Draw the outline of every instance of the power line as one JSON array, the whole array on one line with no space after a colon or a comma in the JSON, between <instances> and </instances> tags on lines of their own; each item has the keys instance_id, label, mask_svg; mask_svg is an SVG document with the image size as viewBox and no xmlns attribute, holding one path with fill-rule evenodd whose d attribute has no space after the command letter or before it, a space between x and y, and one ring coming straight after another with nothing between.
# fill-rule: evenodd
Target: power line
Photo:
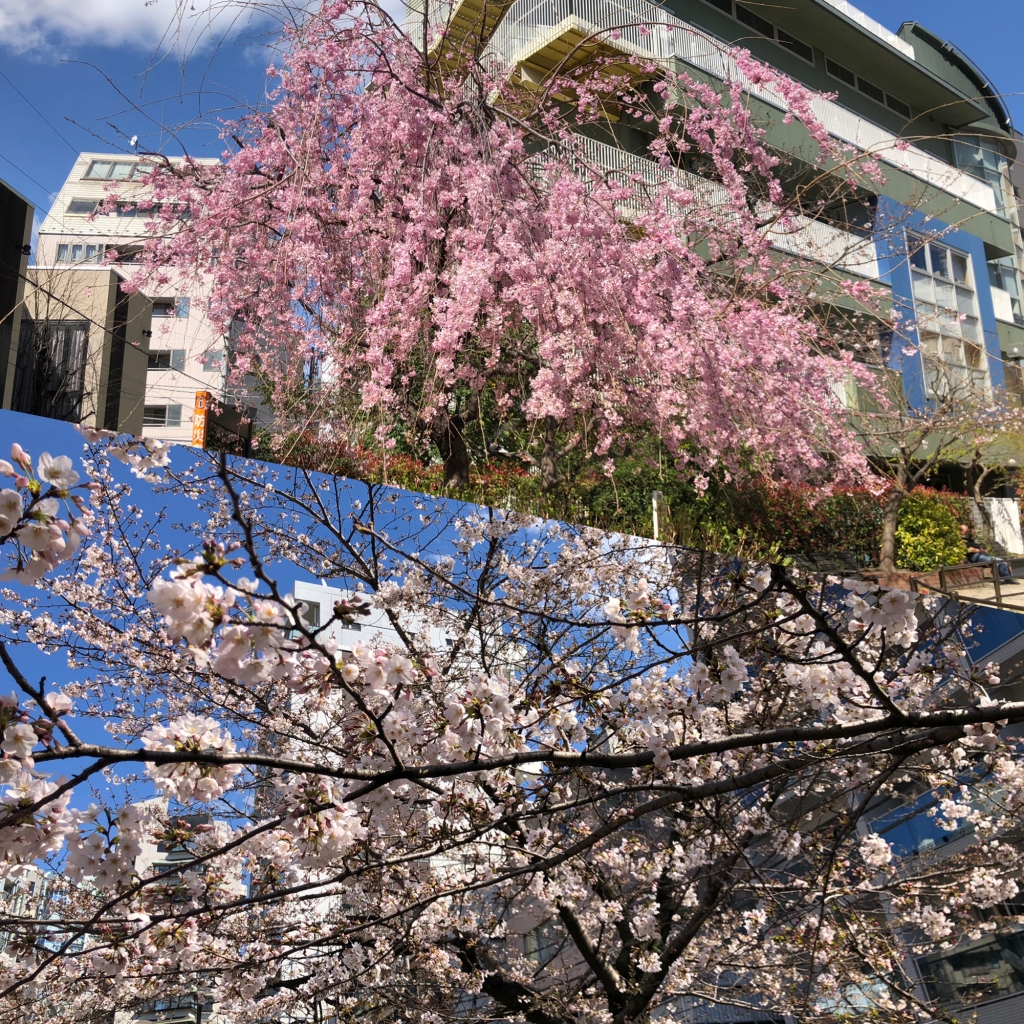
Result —
<instances>
[{"instance_id":1,"label":"power line","mask_svg":"<svg viewBox=\"0 0 1024 1024\"><path fill-rule=\"evenodd\" d=\"M1 70L0 75L18 94L28 105L77 156L79 152L53 124L35 106Z\"/></svg>"},{"instance_id":2,"label":"power line","mask_svg":"<svg viewBox=\"0 0 1024 1024\"><path fill-rule=\"evenodd\" d=\"M29 180L42 189L44 193L55 199L57 195L30 175L19 166L7 157L0 153L0 158L13 167L21 174Z\"/></svg>"}]
</instances>

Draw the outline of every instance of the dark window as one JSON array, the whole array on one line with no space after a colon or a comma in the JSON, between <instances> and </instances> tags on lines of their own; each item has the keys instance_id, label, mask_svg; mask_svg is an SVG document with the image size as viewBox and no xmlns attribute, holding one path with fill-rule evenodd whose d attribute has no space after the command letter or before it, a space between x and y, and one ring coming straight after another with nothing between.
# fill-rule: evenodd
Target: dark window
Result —
<instances>
[{"instance_id":1,"label":"dark window","mask_svg":"<svg viewBox=\"0 0 1024 1024\"><path fill-rule=\"evenodd\" d=\"M83 419L84 378L88 343L88 323L84 321L40 321L22 320L16 362L12 410L77 423Z\"/></svg>"},{"instance_id":2,"label":"dark window","mask_svg":"<svg viewBox=\"0 0 1024 1024\"><path fill-rule=\"evenodd\" d=\"M909 118L911 115L911 107L907 104L893 96L886 94L886 102L889 108L903 116Z\"/></svg>"},{"instance_id":3,"label":"dark window","mask_svg":"<svg viewBox=\"0 0 1024 1024\"><path fill-rule=\"evenodd\" d=\"M170 369L171 365L171 353L169 349L164 351L153 351L149 353L148 360L148 369L158 370L163 369Z\"/></svg>"},{"instance_id":4,"label":"dark window","mask_svg":"<svg viewBox=\"0 0 1024 1024\"><path fill-rule=\"evenodd\" d=\"M752 28L759 33L770 38L774 37L774 27L772 23L764 19L754 12L736 3L736 17L739 22Z\"/></svg>"},{"instance_id":5,"label":"dark window","mask_svg":"<svg viewBox=\"0 0 1024 1024\"><path fill-rule=\"evenodd\" d=\"M884 93L882 89L878 87L858 76L857 82L859 90L873 99L880 103L884 103Z\"/></svg>"},{"instance_id":6,"label":"dark window","mask_svg":"<svg viewBox=\"0 0 1024 1024\"><path fill-rule=\"evenodd\" d=\"M726 14L732 16L732 0L706 0L710 5L722 11Z\"/></svg>"},{"instance_id":7,"label":"dark window","mask_svg":"<svg viewBox=\"0 0 1024 1024\"><path fill-rule=\"evenodd\" d=\"M86 215L94 213L98 207L99 203L97 200L93 200L73 199L69 204L67 211L70 214L75 214Z\"/></svg>"},{"instance_id":8,"label":"dark window","mask_svg":"<svg viewBox=\"0 0 1024 1024\"><path fill-rule=\"evenodd\" d=\"M321 622L321 605L317 602L303 601L305 606L301 614L303 620L307 626L316 628L320 626Z\"/></svg>"},{"instance_id":9,"label":"dark window","mask_svg":"<svg viewBox=\"0 0 1024 1024\"><path fill-rule=\"evenodd\" d=\"M780 45L789 50L810 63L814 63L813 48L780 29L777 29L777 39Z\"/></svg>"},{"instance_id":10,"label":"dark window","mask_svg":"<svg viewBox=\"0 0 1024 1024\"><path fill-rule=\"evenodd\" d=\"M173 318L176 314L176 309L174 300L157 300L153 302L152 313L152 318Z\"/></svg>"},{"instance_id":11,"label":"dark window","mask_svg":"<svg viewBox=\"0 0 1024 1024\"><path fill-rule=\"evenodd\" d=\"M826 58L826 69L829 74L843 82L851 86L856 86L856 76L851 70L827 57Z\"/></svg>"}]
</instances>

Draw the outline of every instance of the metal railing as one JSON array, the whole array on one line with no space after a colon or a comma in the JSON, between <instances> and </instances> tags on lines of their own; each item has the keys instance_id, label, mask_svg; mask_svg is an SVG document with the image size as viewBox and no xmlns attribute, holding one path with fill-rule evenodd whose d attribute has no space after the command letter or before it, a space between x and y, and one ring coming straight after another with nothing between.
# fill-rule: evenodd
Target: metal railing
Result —
<instances>
[{"instance_id":1,"label":"metal railing","mask_svg":"<svg viewBox=\"0 0 1024 1024\"><path fill-rule=\"evenodd\" d=\"M769 85L755 83L744 77L728 52L728 45L647 0L515 0L493 35L483 58L496 70L508 72L572 28L585 38L595 37L623 52L661 62L676 58L720 80L740 81L747 93L786 113L789 107L783 95ZM811 103L813 112L833 137L908 173L939 190L1000 216L1007 216L990 185L908 143L831 100L816 96Z\"/></svg>"},{"instance_id":2,"label":"metal railing","mask_svg":"<svg viewBox=\"0 0 1024 1024\"><path fill-rule=\"evenodd\" d=\"M633 197L619 205L620 212L636 216L662 204L669 215L681 215L684 209L673 201L667 186L692 192L694 206L705 210L718 207L728 216L730 208L727 192L720 184L679 169L663 167L655 161L579 135L569 154L570 166L581 172L589 165L598 168L611 180L631 188ZM878 277L877 251L873 239L856 235L832 224L793 214L786 222L779 221L765 230L771 247L830 266L846 269L867 277ZM769 216L774 212L766 207L764 215ZM543 156L536 162L543 163Z\"/></svg>"}]
</instances>

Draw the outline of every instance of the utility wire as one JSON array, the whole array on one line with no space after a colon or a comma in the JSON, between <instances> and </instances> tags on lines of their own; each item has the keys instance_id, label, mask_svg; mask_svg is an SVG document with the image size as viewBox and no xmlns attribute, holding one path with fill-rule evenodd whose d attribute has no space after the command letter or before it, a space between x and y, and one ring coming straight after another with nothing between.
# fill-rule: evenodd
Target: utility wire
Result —
<instances>
[{"instance_id":1,"label":"utility wire","mask_svg":"<svg viewBox=\"0 0 1024 1024\"><path fill-rule=\"evenodd\" d=\"M44 193L54 199L56 198L56 194L48 189L40 182L29 174L7 157L0 153L0 159L11 165L16 170L26 178L42 189Z\"/></svg>"},{"instance_id":2,"label":"utility wire","mask_svg":"<svg viewBox=\"0 0 1024 1024\"><path fill-rule=\"evenodd\" d=\"M0 75L28 105L75 154L79 155L79 150L74 146L70 142L42 113L8 77L7 75L0 71Z\"/></svg>"}]
</instances>

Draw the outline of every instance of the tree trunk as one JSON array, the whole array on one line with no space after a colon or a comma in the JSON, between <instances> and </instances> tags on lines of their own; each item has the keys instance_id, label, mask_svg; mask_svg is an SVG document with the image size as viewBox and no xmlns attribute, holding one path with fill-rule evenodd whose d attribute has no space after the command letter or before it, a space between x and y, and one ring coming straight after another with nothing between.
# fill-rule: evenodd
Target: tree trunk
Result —
<instances>
[{"instance_id":1,"label":"tree trunk","mask_svg":"<svg viewBox=\"0 0 1024 1024\"><path fill-rule=\"evenodd\" d=\"M895 568L896 531L897 527L899 510L906 495L906 488L908 480L906 470L901 466L897 474L897 478L885 504L880 555L880 569L884 572L893 572Z\"/></svg>"},{"instance_id":2,"label":"tree trunk","mask_svg":"<svg viewBox=\"0 0 1024 1024\"><path fill-rule=\"evenodd\" d=\"M545 428L543 446L539 464L542 491L546 493L555 489L561 481L557 469L558 454L557 445L557 420L550 416L545 419Z\"/></svg>"},{"instance_id":3,"label":"tree trunk","mask_svg":"<svg viewBox=\"0 0 1024 1024\"><path fill-rule=\"evenodd\" d=\"M971 468L970 472L972 496L979 512L982 521L983 535L986 539L992 539L994 535L994 526L991 516L982 496L982 485L991 471L991 466L982 470L976 462Z\"/></svg>"},{"instance_id":4,"label":"tree trunk","mask_svg":"<svg viewBox=\"0 0 1024 1024\"><path fill-rule=\"evenodd\" d=\"M448 415L433 427L433 438L442 457L444 470L444 486L446 490L458 489L467 486L470 481L470 457L464 434L464 419L457 415Z\"/></svg>"}]
</instances>

